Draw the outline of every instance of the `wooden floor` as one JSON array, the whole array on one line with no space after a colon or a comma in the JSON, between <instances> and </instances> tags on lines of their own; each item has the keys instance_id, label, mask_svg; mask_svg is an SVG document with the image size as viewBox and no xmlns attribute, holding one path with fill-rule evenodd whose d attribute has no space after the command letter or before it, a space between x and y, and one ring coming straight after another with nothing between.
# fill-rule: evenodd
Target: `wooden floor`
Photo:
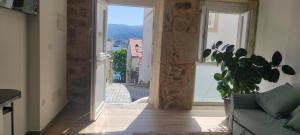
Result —
<instances>
[{"instance_id":1,"label":"wooden floor","mask_svg":"<svg viewBox=\"0 0 300 135\"><path fill-rule=\"evenodd\" d=\"M79 110L75 110L71 107L67 107L57 118L53 124L45 133L47 135L78 135L130 135L140 133L153 133L150 135L155 135L159 133L168 133L168 135L174 133L185 135L187 133L198 133L202 135L203 132L207 132L211 135L217 134L224 135L227 131L225 116L224 112L223 107L211 107L205 106L199 107L195 107L190 111L169 111L157 110L146 104L128 104L126 105L106 105L105 110L98 120L94 122L89 122L89 114L82 112ZM195 135L199 135L197 134L192 134Z\"/></svg>"}]
</instances>

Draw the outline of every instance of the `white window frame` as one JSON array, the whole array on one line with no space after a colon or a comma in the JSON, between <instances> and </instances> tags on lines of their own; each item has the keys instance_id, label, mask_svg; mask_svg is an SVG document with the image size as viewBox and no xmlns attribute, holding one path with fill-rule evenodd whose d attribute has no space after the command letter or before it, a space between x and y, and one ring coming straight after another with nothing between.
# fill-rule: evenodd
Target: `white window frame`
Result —
<instances>
[{"instance_id":1,"label":"white window frame","mask_svg":"<svg viewBox=\"0 0 300 135\"><path fill-rule=\"evenodd\" d=\"M215 12L217 13L219 12L224 13L235 14L239 14L242 16L246 14L249 16L246 28L246 33L247 35L245 36L246 44L247 46L248 44L247 40L249 39L249 28L251 12L249 9L247 4L240 3L220 2L216 2L203 0L200 8L201 15L200 20L199 46L198 49L198 62L203 63L212 63L210 62L205 62L203 58L202 57L202 52L206 49L207 45L208 22L209 13L211 12ZM241 44L241 40L242 36L241 33L244 32L242 28L244 23L242 23L239 25L238 38L238 42L237 46L240 46ZM240 17L240 21L241 20L244 18ZM246 45L245 48L247 48Z\"/></svg>"}]
</instances>

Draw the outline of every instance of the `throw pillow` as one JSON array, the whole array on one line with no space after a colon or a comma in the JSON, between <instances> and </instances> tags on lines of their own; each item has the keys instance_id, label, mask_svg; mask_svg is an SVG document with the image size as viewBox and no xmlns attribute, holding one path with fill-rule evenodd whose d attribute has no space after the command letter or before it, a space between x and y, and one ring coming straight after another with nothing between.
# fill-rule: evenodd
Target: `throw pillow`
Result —
<instances>
[{"instance_id":1,"label":"throw pillow","mask_svg":"<svg viewBox=\"0 0 300 135\"><path fill-rule=\"evenodd\" d=\"M300 114L300 104L296 109L295 108L293 112L292 110L292 113L290 115L291 117L295 117L299 112Z\"/></svg>"},{"instance_id":2,"label":"throw pillow","mask_svg":"<svg viewBox=\"0 0 300 135\"><path fill-rule=\"evenodd\" d=\"M259 106L261 106L263 110L264 110L270 115L274 118L279 119L283 117L288 116L300 103L300 90L297 89L288 84L285 84L267 92L261 93L256 96L256 100Z\"/></svg>"},{"instance_id":3,"label":"throw pillow","mask_svg":"<svg viewBox=\"0 0 300 135\"><path fill-rule=\"evenodd\" d=\"M293 117L292 118L292 119L288 121L287 126L288 127L300 132L300 112L299 112Z\"/></svg>"}]
</instances>

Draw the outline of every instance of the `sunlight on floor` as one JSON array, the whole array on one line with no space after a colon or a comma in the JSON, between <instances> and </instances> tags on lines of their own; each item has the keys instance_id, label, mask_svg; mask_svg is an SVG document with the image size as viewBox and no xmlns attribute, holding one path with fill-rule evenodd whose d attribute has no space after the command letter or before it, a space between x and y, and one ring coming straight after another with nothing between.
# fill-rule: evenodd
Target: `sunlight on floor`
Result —
<instances>
[{"instance_id":1,"label":"sunlight on floor","mask_svg":"<svg viewBox=\"0 0 300 135\"><path fill-rule=\"evenodd\" d=\"M171 133L182 133L182 135L189 133L197 133L194 135L202 135L207 133L212 134L223 135L227 135L227 129L225 115L223 106L194 106L192 111L174 111L159 110L155 109L150 105L143 103L137 104L125 104L121 105L111 104L107 104L103 112L96 121L90 121L89 113L80 109L75 109L69 104L45 133L45 135L119 135L132 135L136 133L136 135L144 134L147 135L157 135L157 133L164 133L168 135Z\"/></svg>"}]
</instances>

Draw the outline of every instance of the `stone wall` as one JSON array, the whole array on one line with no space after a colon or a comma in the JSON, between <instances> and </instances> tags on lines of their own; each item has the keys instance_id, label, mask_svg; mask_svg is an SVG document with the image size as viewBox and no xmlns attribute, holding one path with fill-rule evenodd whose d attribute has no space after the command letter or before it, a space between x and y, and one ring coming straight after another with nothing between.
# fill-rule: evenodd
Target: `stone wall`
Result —
<instances>
[{"instance_id":1,"label":"stone wall","mask_svg":"<svg viewBox=\"0 0 300 135\"><path fill-rule=\"evenodd\" d=\"M197 46L199 37L198 34L199 29L198 29L200 13L199 8L199 0L165 0L164 11L164 22L162 40L160 73L159 86L159 94L160 98L159 102L160 108L165 109L191 109L193 100L194 85L195 75L195 62L197 58Z\"/></svg>"},{"instance_id":2,"label":"stone wall","mask_svg":"<svg viewBox=\"0 0 300 135\"><path fill-rule=\"evenodd\" d=\"M67 81L68 96L69 102L78 104L83 105L88 109L89 109L91 90L91 85L92 55L92 36L91 29L93 25L92 16L92 0L68 0L67 4L68 22L68 32L67 37L68 35L67 46L67 77L68 83Z\"/></svg>"}]
</instances>

